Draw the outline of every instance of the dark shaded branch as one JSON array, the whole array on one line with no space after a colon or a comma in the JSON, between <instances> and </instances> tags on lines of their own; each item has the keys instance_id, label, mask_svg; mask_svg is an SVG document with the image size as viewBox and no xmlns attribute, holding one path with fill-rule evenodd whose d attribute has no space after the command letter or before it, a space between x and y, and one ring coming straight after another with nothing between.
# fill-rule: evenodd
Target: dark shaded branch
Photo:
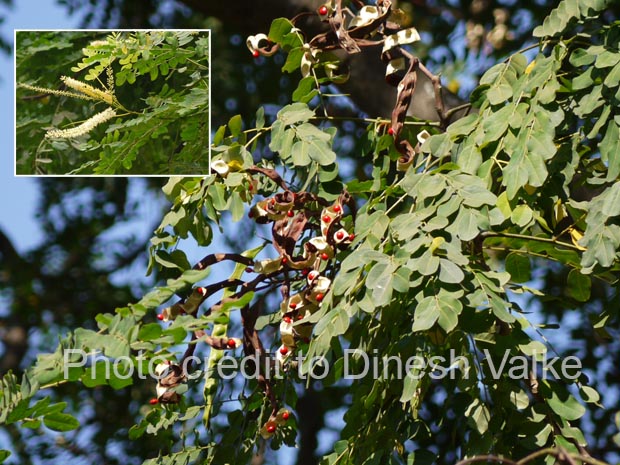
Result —
<instances>
[{"instance_id":1,"label":"dark shaded branch","mask_svg":"<svg viewBox=\"0 0 620 465\"><path fill-rule=\"evenodd\" d=\"M319 461L316 455L316 451L318 447L318 434L324 425L324 418L323 414L325 410L320 394L315 391L311 384L305 391L303 395L297 401L296 408L299 419L298 425L300 434L299 448L296 465L317 465Z\"/></svg>"},{"instance_id":2,"label":"dark shaded branch","mask_svg":"<svg viewBox=\"0 0 620 465\"><path fill-rule=\"evenodd\" d=\"M265 365L263 363L265 357L269 357L265 352L264 347L255 326L259 313L257 304L252 306L246 306L241 309L241 314L243 329L244 353L248 356L256 355L260 361L258 370ZM275 416L279 408L278 401L272 388L270 380L263 372L259 372L257 379L259 386L262 388L270 402L272 409L271 415Z\"/></svg>"},{"instance_id":3,"label":"dark shaded branch","mask_svg":"<svg viewBox=\"0 0 620 465\"><path fill-rule=\"evenodd\" d=\"M237 280L237 285L241 285L241 290L238 292L228 297L226 297L210 307L206 314L210 314L212 312L216 312L220 310L224 304L238 300L242 297L247 293L256 289L259 284L265 281L270 279L274 276L280 274L280 271L278 271L265 275L259 275L251 281L246 282L241 280ZM231 286L225 286L228 287L233 287Z\"/></svg>"},{"instance_id":4,"label":"dark shaded branch","mask_svg":"<svg viewBox=\"0 0 620 465\"><path fill-rule=\"evenodd\" d=\"M3 354L0 360L0 376L11 370L19 372L19 367L29 348L28 333L32 325L27 322L23 313L11 311L7 317L0 319L0 340L4 346ZM2 265L0 269L0 286L12 286L23 279L31 279L29 276L31 268L28 262L23 259L4 232L0 228L0 257ZM15 298L19 298L18 292Z\"/></svg>"},{"instance_id":5,"label":"dark shaded branch","mask_svg":"<svg viewBox=\"0 0 620 465\"><path fill-rule=\"evenodd\" d=\"M240 254L228 253L218 253L214 254L210 254L206 256L194 265L192 269L199 270L203 270L214 264L225 260L229 260L249 266L253 265L253 259L244 256Z\"/></svg>"}]
</instances>

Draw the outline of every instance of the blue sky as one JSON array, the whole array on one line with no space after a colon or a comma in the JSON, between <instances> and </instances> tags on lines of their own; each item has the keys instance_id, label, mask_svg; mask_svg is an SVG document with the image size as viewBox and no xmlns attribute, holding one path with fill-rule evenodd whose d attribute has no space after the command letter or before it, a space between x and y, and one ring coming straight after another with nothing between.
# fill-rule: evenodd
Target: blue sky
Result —
<instances>
[{"instance_id":1,"label":"blue sky","mask_svg":"<svg viewBox=\"0 0 620 465\"><path fill-rule=\"evenodd\" d=\"M0 101L4 103L5 111L0 112L0 139L1 143L0 174L0 227L11 240L19 252L24 252L40 242L43 237L34 218L34 213L38 196L38 190L34 180L29 178L17 178L13 176L14 170L14 68L13 57L2 54L0 58ZM0 30L1 35L12 42L14 29L68 29L77 27L79 19L75 17L68 17L64 9L55 4L55 0L17 0L13 9L0 8L6 19Z\"/></svg>"}]
</instances>

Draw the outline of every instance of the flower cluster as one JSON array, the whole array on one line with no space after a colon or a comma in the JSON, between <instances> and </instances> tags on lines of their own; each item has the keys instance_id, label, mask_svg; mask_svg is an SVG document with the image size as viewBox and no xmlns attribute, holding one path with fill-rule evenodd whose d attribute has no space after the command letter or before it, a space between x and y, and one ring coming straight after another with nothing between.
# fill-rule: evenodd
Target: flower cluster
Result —
<instances>
[{"instance_id":1,"label":"flower cluster","mask_svg":"<svg viewBox=\"0 0 620 465\"><path fill-rule=\"evenodd\" d=\"M58 96L77 98L90 101L103 102L111 106L100 112L94 115L79 125L71 128L62 130L54 128L47 131L45 138L50 139L65 139L76 138L87 134L97 126L118 115L114 108L126 110L118 101L115 96L114 89L114 78L112 68L106 68L107 78L107 87L103 86L105 90L98 89L88 84L67 76L62 76L61 80L66 88L74 90L75 92L64 90L51 89L19 83L18 86L30 90Z\"/></svg>"},{"instance_id":2,"label":"flower cluster","mask_svg":"<svg viewBox=\"0 0 620 465\"><path fill-rule=\"evenodd\" d=\"M66 86L75 90L85 95L93 100L97 100L102 101L110 105L114 105L114 94L110 91L103 91L94 87L90 85L77 80L66 76L62 76L61 79Z\"/></svg>"},{"instance_id":3,"label":"flower cluster","mask_svg":"<svg viewBox=\"0 0 620 465\"><path fill-rule=\"evenodd\" d=\"M74 138L85 135L91 131L97 126L107 121L116 116L116 111L109 106L107 109L94 115L79 125L72 128L62 130L58 129L52 129L46 132L45 137L49 139L57 139Z\"/></svg>"}]
</instances>

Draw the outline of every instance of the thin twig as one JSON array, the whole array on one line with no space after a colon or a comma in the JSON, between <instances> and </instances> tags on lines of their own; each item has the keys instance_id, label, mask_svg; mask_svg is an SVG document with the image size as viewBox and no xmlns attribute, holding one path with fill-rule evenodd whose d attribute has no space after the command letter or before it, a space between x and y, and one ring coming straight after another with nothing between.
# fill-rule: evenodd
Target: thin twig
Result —
<instances>
[{"instance_id":1,"label":"thin twig","mask_svg":"<svg viewBox=\"0 0 620 465\"><path fill-rule=\"evenodd\" d=\"M501 237L512 238L530 241L534 241L548 243L571 249L579 252L583 251L580 248L572 244L561 241L551 238L532 236L523 235L514 233L500 232L487 231L482 233L483 238L492 237Z\"/></svg>"},{"instance_id":2,"label":"thin twig","mask_svg":"<svg viewBox=\"0 0 620 465\"><path fill-rule=\"evenodd\" d=\"M497 456L491 455L481 455L459 461L454 465L467 465L472 463L481 462L496 462L505 463L511 465L518 465L518 462L513 461L513 460Z\"/></svg>"}]
</instances>

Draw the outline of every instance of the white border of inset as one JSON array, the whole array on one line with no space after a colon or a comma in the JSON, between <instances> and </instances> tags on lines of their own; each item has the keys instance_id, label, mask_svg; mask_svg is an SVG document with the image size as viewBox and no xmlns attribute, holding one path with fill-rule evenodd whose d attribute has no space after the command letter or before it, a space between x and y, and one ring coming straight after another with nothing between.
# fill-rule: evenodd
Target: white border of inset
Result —
<instances>
[{"instance_id":1,"label":"white border of inset","mask_svg":"<svg viewBox=\"0 0 620 465\"><path fill-rule=\"evenodd\" d=\"M140 178L147 177L161 178L178 177L203 177L211 173L212 117L211 119L212 105L212 74L213 68L212 45L211 29L143 29L138 28L134 29L13 29L13 67L14 71L13 94L14 99L13 103L14 109L14 141L13 176L19 178L85 178L92 177L96 178L109 177L122 177L129 178L136 177ZM208 157L207 172L199 174L178 174L174 173L162 174L114 174L116 175L100 174L17 174L17 108L16 104L17 100L16 35L19 32L98 32L102 33L117 32L155 32L162 31L169 32L184 31L207 32L209 41L208 52L208 87L209 100L208 123Z\"/></svg>"}]
</instances>

